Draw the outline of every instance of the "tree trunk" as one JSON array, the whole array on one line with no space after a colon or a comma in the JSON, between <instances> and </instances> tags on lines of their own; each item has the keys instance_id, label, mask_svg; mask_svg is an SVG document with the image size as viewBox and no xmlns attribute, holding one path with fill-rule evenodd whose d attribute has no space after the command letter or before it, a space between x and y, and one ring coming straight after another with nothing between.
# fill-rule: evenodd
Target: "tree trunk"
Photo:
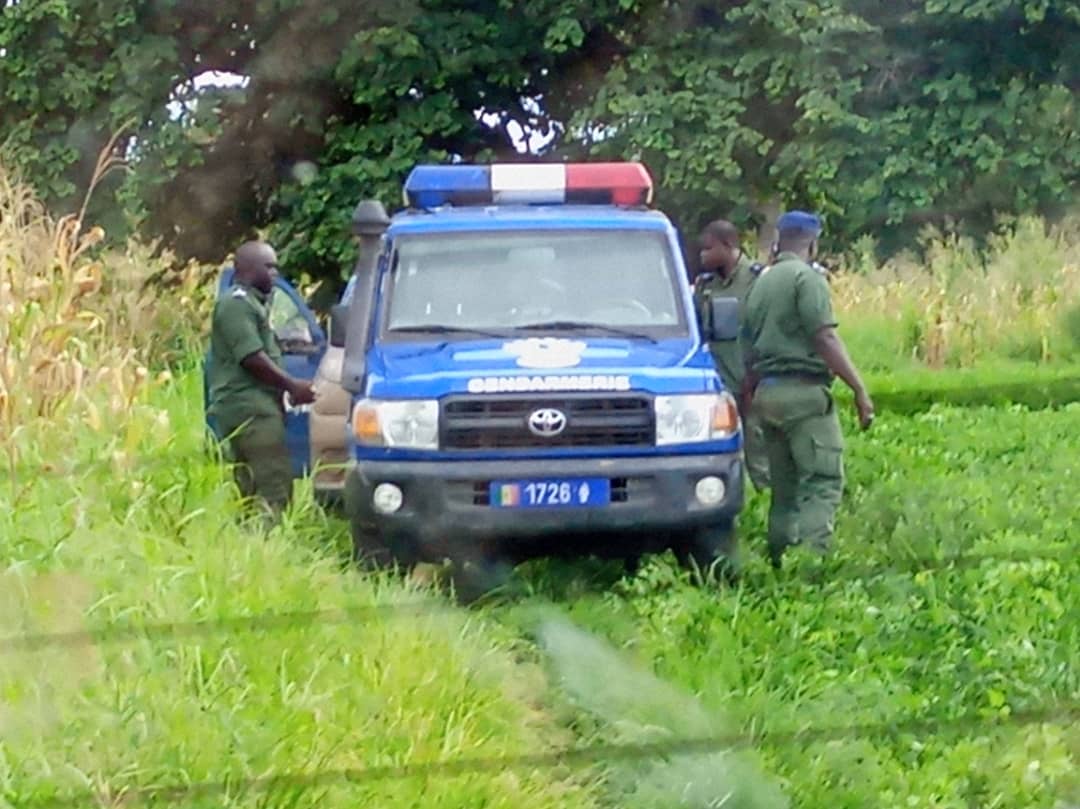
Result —
<instances>
[{"instance_id":1,"label":"tree trunk","mask_svg":"<svg viewBox=\"0 0 1080 809\"><path fill-rule=\"evenodd\" d=\"M757 246L758 252L757 261L767 261L769 257L771 248L776 238L776 223L782 211L783 204L781 199L775 196L771 196L754 202L754 212L760 223L758 230Z\"/></svg>"}]
</instances>

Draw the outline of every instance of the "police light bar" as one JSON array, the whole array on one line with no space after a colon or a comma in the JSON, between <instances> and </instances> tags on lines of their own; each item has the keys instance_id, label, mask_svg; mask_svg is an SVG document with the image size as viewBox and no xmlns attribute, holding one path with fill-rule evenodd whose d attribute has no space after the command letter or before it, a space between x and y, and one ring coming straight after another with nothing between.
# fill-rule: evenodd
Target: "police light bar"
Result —
<instances>
[{"instance_id":1,"label":"police light bar","mask_svg":"<svg viewBox=\"0 0 1080 809\"><path fill-rule=\"evenodd\" d=\"M652 179L644 165L638 162L606 162L602 163L535 163L476 165L419 165L413 168L406 181L403 194L406 206L421 209L450 205L551 204L602 204L624 206L651 205L653 193Z\"/></svg>"}]
</instances>

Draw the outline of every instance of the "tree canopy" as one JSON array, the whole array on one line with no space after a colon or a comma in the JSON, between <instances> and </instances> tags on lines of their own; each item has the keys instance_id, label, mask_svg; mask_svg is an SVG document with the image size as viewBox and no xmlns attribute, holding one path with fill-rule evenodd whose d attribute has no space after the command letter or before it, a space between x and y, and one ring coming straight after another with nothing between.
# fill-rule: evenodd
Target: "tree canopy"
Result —
<instances>
[{"instance_id":1,"label":"tree canopy","mask_svg":"<svg viewBox=\"0 0 1080 809\"><path fill-rule=\"evenodd\" d=\"M590 104L576 113L580 128L604 135L589 144L589 152L641 157L649 163L677 209L708 217L714 209L729 210L748 223L777 205L807 205L825 214L831 234L841 240L862 233L883 233L894 243L910 237L912 229L953 215L984 229L995 212L1046 211L1070 202L1080 171L1080 113L1075 100L1080 84L1080 54L1073 45L1080 34L1080 7L1056 8L1047 2L904 0L882 4L873 0L837 0L809 3L796 0L753 0L743 3L703 3L689 11L688 25L676 35L655 30L609 73Z\"/></svg>"},{"instance_id":2,"label":"tree canopy","mask_svg":"<svg viewBox=\"0 0 1080 809\"><path fill-rule=\"evenodd\" d=\"M113 228L139 228L185 255L216 262L255 227L268 227L288 270L336 279L353 260L347 222L356 201L376 196L392 211L400 202L403 177L416 161L519 159L520 140L533 135L547 140L539 159L642 158L657 179L657 201L693 239L704 220L724 215L749 228L765 221L781 207L810 206L824 213L832 245L872 233L889 248L906 244L920 226L953 217L983 230L997 212L1055 213L1073 202L1080 169L1080 80L1080 7L1046 0L760 0L701 2L682 0L366 0L241 0L18 0L3 7L0 26L0 149L54 205L75 210L84 194L99 151L117 128L129 125L121 144L132 170L110 175L94 193L94 218ZM216 70L244 78L239 86L196 88L195 79Z\"/></svg>"}]
</instances>

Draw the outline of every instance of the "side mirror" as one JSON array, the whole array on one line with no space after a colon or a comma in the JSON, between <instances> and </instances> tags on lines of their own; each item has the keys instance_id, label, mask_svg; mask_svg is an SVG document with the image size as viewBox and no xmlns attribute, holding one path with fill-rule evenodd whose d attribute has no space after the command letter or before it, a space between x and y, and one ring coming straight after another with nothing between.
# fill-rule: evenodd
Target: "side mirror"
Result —
<instances>
[{"instance_id":1,"label":"side mirror","mask_svg":"<svg viewBox=\"0 0 1080 809\"><path fill-rule=\"evenodd\" d=\"M728 297L716 297L711 299L708 313L709 321L704 328L708 341L730 341L738 339L739 323L739 299Z\"/></svg>"},{"instance_id":2,"label":"side mirror","mask_svg":"<svg viewBox=\"0 0 1080 809\"><path fill-rule=\"evenodd\" d=\"M330 314L329 342L332 347L345 347L349 310L350 307L346 304L339 303L331 307Z\"/></svg>"}]
</instances>

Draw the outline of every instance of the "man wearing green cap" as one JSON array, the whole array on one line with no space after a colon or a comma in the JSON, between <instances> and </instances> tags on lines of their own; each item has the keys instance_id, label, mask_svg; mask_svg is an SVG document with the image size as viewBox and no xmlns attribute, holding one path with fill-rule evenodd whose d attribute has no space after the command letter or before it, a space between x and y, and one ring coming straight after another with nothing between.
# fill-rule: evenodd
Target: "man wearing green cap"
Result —
<instances>
[{"instance_id":1,"label":"man wearing green cap","mask_svg":"<svg viewBox=\"0 0 1080 809\"><path fill-rule=\"evenodd\" d=\"M752 262L741 247L738 230L730 221L720 219L707 224L701 233L699 258L701 271L695 279L694 288L695 302L700 318L708 317L711 298L725 297L738 299L741 308L752 285L763 268L761 264ZM743 411L745 446L745 459L748 475L756 489L763 490L769 486L768 465L761 426L753 414ZM744 366L738 341L729 340L710 343L710 350L724 385L733 395L738 396L741 389L744 373Z\"/></svg>"},{"instance_id":2,"label":"man wearing green cap","mask_svg":"<svg viewBox=\"0 0 1080 809\"><path fill-rule=\"evenodd\" d=\"M805 545L823 555L829 549L844 484L842 433L830 387L837 375L853 390L861 428L868 429L875 416L870 398L837 333L827 279L810 265L816 257L821 224L816 215L792 210L778 219L774 262L758 277L747 298L739 339L746 367L743 389L744 404L762 422L772 488L768 530L768 550L773 566L779 568L787 546Z\"/></svg>"}]
</instances>

